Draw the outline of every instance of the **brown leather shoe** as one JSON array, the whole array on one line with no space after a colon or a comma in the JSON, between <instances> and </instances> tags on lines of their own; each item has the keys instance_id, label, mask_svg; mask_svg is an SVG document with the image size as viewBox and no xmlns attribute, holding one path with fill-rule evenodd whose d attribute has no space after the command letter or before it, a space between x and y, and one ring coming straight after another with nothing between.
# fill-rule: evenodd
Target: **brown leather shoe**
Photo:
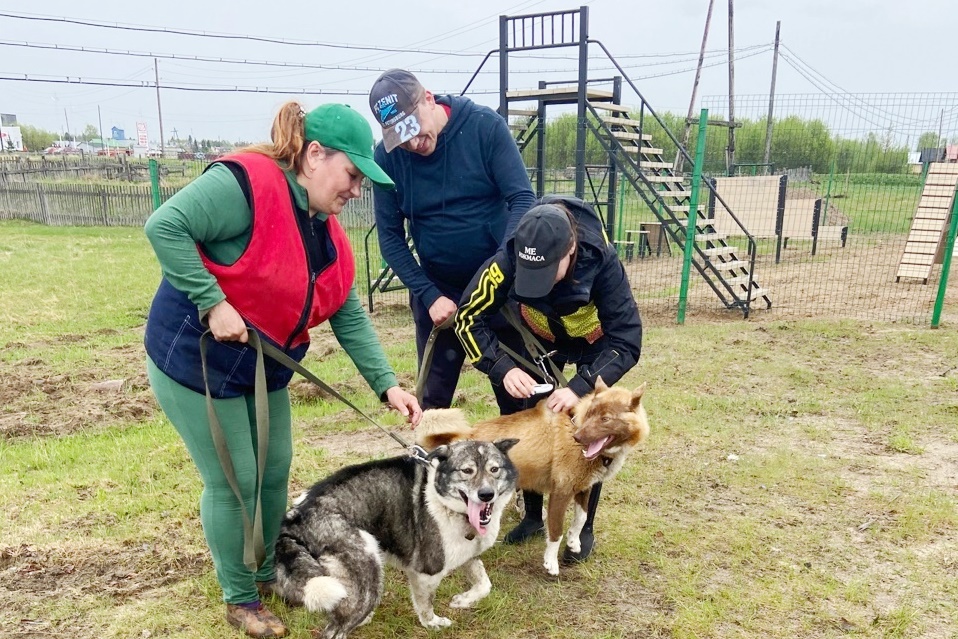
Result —
<instances>
[{"instance_id":1,"label":"brown leather shoe","mask_svg":"<svg viewBox=\"0 0 958 639\"><path fill-rule=\"evenodd\" d=\"M227 604L226 619L230 625L241 630L251 637L258 638L279 638L287 635L288 630L281 620L268 610L261 602L257 607L249 608L239 605Z\"/></svg>"}]
</instances>

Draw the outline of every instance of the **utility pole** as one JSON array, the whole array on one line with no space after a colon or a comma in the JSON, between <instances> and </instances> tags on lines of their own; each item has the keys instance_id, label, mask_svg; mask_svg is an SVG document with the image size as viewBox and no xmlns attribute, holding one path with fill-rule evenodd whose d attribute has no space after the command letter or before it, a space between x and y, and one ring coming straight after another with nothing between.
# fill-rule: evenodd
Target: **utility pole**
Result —
<instances>
[{"instance_id":1,"label":"utility pole","mask_svg":"<svg viewBox=\"0 0 958 639\"><path fill-rule=\"evenodd\" d=\"M70 136L70 130L68 116L67 109L68 108L64 107L64 112L66 127L65 138Z\"/></svg>"},{"instance_id":2,"label":"utility pole","mask_svg":"<svg viewBox=\"0 0 958 639\"><path fill-rule=\"evenodd\" d=\"M98 120L101 139L101 150L105 149L105 139L103 131L101 110L99 104L97 108L98 114Z\"/></svg>"},{"instance_id":3,"label":"utility pole","mask_svg":"<svg viewBox=\"0 0 958 639\"><path fill-rule=\"evenodd\" d=\"M726 154L727 160L727 173L730 177L734 174L735 160L735 128L734 105L734 30L733 7L733 0L729 0L728 7L728 26L729 36L728 40L729 60L729 116L728 145Z\"/></svg>"},{"instance_id":4,"label":"utility pole","mask_svg":"<svg viewBox=\"0 0 958 639\"><path fill-rule=\"evenodd\" d=\"M766 133L764 157L763 161L771 175L771 169L770 165L773 123L773 117L775 90L780 37L780 21L777 21L774 45L773 65L772 69L769 104Z\"/></svg>"},{"instance_id":5,"label":"utility pole","mask_svg":"<svg viewBox=\"0 0 958 639\"><path fill-rule=\"evenodd\" d=\"M154 58L155 74L155 79L159 125L160 135L160 144L161 158L165 153L165 147L161 106L160 97L160 89L158 71L158 62L157 58Z\"/></svg>"},{"instance_id":6,"label":"utility pole","mask_svg":"<svg viewBox=\"0 0 958 639\"><path fill-rule=\"evenodd\" d=\"M709 0L709 2L699 57L687 116L684 131L682 146L687 149L688 145L695 102L703 64L714 2L714 0ZM674 163L674 172L682 172L684 169L684 157L681 150L677 150L677 154Z\"/></svg>"}]
</instances>

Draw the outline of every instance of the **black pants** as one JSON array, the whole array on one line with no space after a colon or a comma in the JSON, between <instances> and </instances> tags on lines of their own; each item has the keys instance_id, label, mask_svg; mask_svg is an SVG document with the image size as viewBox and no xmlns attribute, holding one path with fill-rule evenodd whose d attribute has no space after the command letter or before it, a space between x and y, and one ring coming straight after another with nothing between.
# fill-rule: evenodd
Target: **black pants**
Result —
<instances>
[{"instance_id":1,"label":"black pants","mask_svg":"<svg viewBox=\"0 0 958 639\"><path fill-rule=\"evenodd\" d=\"M422 408L447 408L451 405L465 358L464 348L456 336L453 328L448 328L439 333L433 347L433 359L423 387ZM429 315L428 310L420 300L411 294L410 305L416 329L417 363L421 367L425 345L434 325ZM502 315L496 315L490 323L500 342L526 357L521 337ZM525 399L517 399L508 394L503 387L492 384L492 388L502 415L512 414L534 405Z\"/></svg>"}]
</instances>

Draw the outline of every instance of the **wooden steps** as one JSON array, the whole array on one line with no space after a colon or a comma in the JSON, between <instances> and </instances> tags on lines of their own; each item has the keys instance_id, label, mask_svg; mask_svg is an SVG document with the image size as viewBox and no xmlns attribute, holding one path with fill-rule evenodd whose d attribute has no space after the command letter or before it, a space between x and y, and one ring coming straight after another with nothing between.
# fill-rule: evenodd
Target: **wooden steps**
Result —
<instances>
[{"instance_id":1,"label":"wooden steps","mask_svg":"<svg viewBox=\"0 0 958 639\"><path fill-rule=\"evenodd\" d=\"M932 163L929 167L922 193L896 274L896 283L903 277L921 279L926 285L947 237L948 225L958 183L958 163Z\"/></svg>"}]
</instances>

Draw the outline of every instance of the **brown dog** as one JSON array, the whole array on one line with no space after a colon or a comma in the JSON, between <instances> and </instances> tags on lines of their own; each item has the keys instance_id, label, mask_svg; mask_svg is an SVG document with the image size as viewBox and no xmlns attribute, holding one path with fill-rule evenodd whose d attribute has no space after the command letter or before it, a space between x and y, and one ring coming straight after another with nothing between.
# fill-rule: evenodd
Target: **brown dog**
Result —
<instances>
[{"instance_id":1,"label":"brown dog","mask_svg":"<svg viewBox=\"0 0 958 639\"><path fill-rule=\"evenodd\" d=\"M477 423L471 427L459 409L434 409L425 411L416 433L417 444L429 450L441 445L464 439L493 441L507 438L520 440L507 454L519 471L519 488L549 494L547 513L548 540L542 564L551 575L559 575L558 553L565 514L571 501L575 499L575 515L568 532L567 545L574 553L580 550L579 535L586 520L586 508L591 488L595 483L609 479L618 472L630 450L645 440L649 432L647 415L641 403L646 384L633 391L608 386L598 377L594 392L582 398L570 415L551 411L542 400L535 408Z\"/></svg>"}]
</instances>

